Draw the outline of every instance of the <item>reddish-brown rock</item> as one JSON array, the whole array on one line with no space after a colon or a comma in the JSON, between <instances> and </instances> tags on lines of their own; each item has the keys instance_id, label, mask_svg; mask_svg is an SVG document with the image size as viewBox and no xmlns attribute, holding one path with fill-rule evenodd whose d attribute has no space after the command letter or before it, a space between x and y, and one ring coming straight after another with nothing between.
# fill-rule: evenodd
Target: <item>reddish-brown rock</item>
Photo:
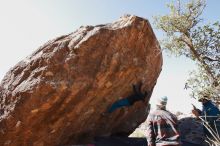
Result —
<instances>
[{"instance_id":1,"label":"reddish-brown rock","mask_svg":"<svg viewBox=\"0 0 220 146\"><path fill-rule=\"evenodd\" d=\"M24 60L20 62L8 72L2 81L0 87L0 145L5 146L51 146L62 145L71 143L73 144L90 142L94 136L103 135L109 135L122 132L128 134L132 132L140 123L144 121L147 115L146 108L147 103L139 102L135 103L132 107L127 107L117 110L111 114L103 117L102 113L115 101L122 97L129 95L132 91L131 84L136 82L142 79L144 89L148 90L153 87L158 77L162 67L162 54L158 42L148 21L144 19L134 16L125 16L113 23L102 25L81 27L76 31L68 35L62 36L50 41L41 47L35 52Z\"/></svg>"}]
</instances>

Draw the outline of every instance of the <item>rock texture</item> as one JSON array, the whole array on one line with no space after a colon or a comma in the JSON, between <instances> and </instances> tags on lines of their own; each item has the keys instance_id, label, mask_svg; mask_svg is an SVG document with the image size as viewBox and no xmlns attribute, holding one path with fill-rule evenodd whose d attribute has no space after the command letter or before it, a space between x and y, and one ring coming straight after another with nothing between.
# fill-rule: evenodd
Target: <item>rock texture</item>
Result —
<instances>
[{"instance_id":1,"label":"rock texture","mask_svg":"<svg viewBox=\"0 0 220 146\"><path fill-rule=\"evenodd\" d=\"M147 117L146 106L148 101L135 103L132 107L128 107L122 108L106 116L101 116L112 103L120 98L129 95L132 91L131 84L141 80L143 81L143 87L146 91L153 87L158 77L162 67L162 54L158 42L148 21L138 17L128 15L120 18L117 22L104 25L91 26L81 27L76 31L68 35L62 36L46 43L35 52L24 60L20 62L8 72L2 81L0 87L0 145L5 146L54 146L59 145L84 143L91 142L94 136L109 135L120 133L129 134Z\"/></svg>"},{"instance_id":2,"label":"rock texture","mask_svg":"<svg viewBox=\"0 0 220 146\"><path fill-rule=\"evenodd\" d=\"M207 145L205 141L205 136L203 128L202 121L191 116L184 116L179 119L179 127L181 139L184 142L188 142L194 144L200 145L201 146L205 146Z\"/></svg>"}]
</instances>

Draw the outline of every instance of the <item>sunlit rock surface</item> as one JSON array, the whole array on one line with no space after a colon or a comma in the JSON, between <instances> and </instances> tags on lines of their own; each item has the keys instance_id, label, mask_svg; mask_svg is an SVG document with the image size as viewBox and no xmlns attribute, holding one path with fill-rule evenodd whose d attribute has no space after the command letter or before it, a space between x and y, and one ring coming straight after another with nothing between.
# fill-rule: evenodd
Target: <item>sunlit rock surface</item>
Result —
<instances>
[{"instance_id":1,"label":"sunlit rock surface","mask_svg":"<svg viewBox=\"0 0 220 146\"><path fill-rule=\"evenodd\" d=\"M5 76L0 85L0 145L15 146L52 146L70 144L87 143L92 141L95 136L110 135L118 133L123 133L128 135L141 123L145 120L147 115L146 108L148 101L135 103L132 107L127 107L119 109L107 116L102 116L109 106L117 100L132 93L131 85L142 79L144 89L149 90L153 87L161 71L162 65L162 54L157 40L148 21L139 17L126 15L115 22L103 25L81 27L71 34L62 36L48 42L42 46L31 55L12 68Z\"/></svg>"}]
</instances>

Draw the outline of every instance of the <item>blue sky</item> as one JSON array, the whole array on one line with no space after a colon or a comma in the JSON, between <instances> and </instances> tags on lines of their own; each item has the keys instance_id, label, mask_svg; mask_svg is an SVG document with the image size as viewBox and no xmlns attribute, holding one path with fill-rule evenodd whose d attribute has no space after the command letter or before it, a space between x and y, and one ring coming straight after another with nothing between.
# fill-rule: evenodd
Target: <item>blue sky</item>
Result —
<instances>
[{"instance_id":1,"label":"blue sky","mask_svg":"<svg viewBox=\"0 0 220 146\"><path fill-rule=\"evenodd\" d=\"M93 0L18 0L20 1L12 0L0 0L0 17L1 21L0 26L0 41L1 45L0 50L0 80L5 75L9 68L14 66L17 62L23 59L30 54L45 42L58 36L72 32L82 25L94 25L112 22L116 20L121 16L125 14L131 14L146 18L150 21L158 40L162 38L162 33L154 28L152 16L168 13L168 10L165 5L171 1L169 0ZM189 98L187 93L183 89L189 71L194 68L194 64L189 60L183 57L176 58L174 57L168 57L164 52L164 63L162 72L159 78L150 102L154 103L156 97L165 95L169 97L168 108L173 111L181 111L186 112L190 110L190 106L193 101ZM220 19L220 11L219 9L220 1L216 0L208 0L204 15L205 22L213 22Z\"/></svg>"}]
</instances>

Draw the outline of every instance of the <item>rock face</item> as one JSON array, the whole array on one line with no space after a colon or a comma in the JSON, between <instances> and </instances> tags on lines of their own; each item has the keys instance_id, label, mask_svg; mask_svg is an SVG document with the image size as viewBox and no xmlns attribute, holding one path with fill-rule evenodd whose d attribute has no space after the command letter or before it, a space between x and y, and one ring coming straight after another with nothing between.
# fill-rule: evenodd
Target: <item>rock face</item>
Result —
<instances>
[{"instance_id":1,"label":"rock face","mask_svg":"<svg viewBox=\"0 0 220 146\"><path fill-rule=\"evenodd\" d=\"M182 141L189 142L189 143L196 144L201 146L205 146L208 144L205 141L205 136L203 128L202 121L191 116L186 116L179 119L179 121L178 126L179 124L180 136Z\"/></svg>"},{"instance_id":2,"label":"rock face","mask_svg":"<svg viewBox=\"0 0 220 146\"><path fill-rule=\"evenodd\" d=\"M24 60L20 62L8 72L2 81L0 87L0 145L5 146L55 146L59 145L84 143L91 142L94 136L108 135L112 135L116 133L123 133L129 135L140 123L144 121L147 115L146 108L148 101L135 103L133 106L121 108L106 116L101 115L108 107L117 100L132 93L131 85L142 79L144 90L148 90L154 86L162 68L162 54L158 42L148 21L139 17L126 15L117 21L111 24L81 27L76 31L68 35L62 36L46 43L35 52Z\"/></svg>"}]
</instances>

